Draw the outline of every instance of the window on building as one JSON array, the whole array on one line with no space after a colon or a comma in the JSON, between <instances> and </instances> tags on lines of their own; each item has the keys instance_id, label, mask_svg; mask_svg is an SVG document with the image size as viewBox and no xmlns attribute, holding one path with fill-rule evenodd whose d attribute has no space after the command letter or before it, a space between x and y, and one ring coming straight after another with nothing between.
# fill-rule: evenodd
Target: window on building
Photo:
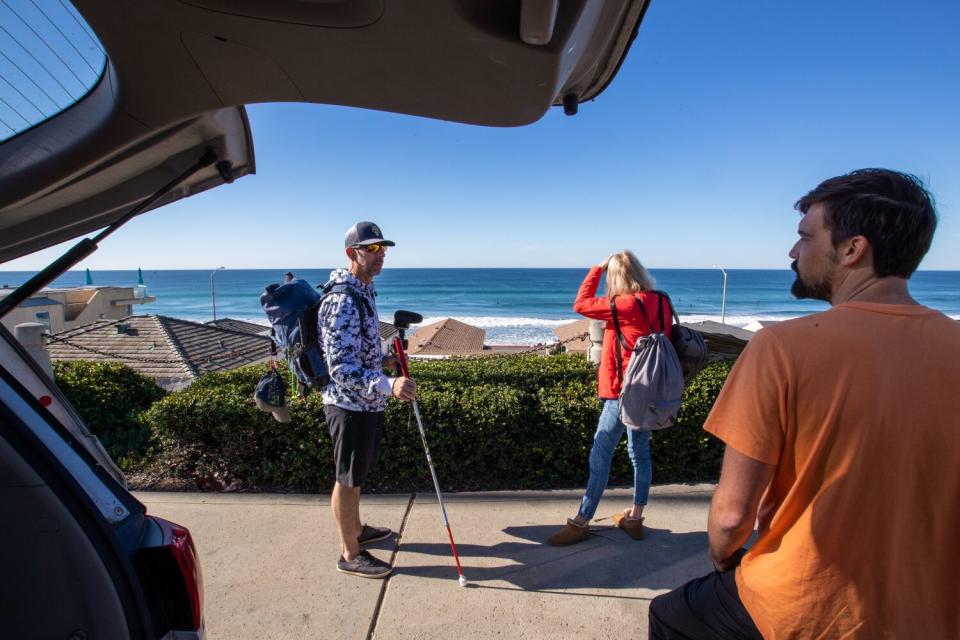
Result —
<instances>
[{"instance_id":1,"label":"window on building","mask_svg":"<svg viewBox=\"0 0 960 640\"><path fill-rule=\"evenodd\" d=\"M51 332L51 323L50 314L47 310L42 312L35 312L35 321L39 323L44 324L47 332Z\"/></svg>"}]
</instances>

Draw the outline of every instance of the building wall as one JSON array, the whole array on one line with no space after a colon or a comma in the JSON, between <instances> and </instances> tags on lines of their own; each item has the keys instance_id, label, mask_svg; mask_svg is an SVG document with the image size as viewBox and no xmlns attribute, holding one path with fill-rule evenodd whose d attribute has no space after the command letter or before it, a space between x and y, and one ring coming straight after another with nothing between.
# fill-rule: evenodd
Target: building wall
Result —
<instances>
[{"instance_id":1,"label":"building wall","mask_svg":"<svg viewBox=\"0 0 960 640\"><path fill-rule=\"evenodd\" d=\"M119 319L132 314L133 304L114 305L113 301L134 301L134 287L85 287L69 289L50 289L39 292L36 296L48 298L63 304L19 307L2 319L3 324L12 331L16 325L26 322L43 322L49 325L50 333L55 333L81 326L103 319ZM36 313L49 313L49 321L37 319ZM145 302L150 302L155 298L140 298Z\"/></svg>"},{"instance_id":2,"label":"building wall","mask_svg":"<svg viewBox=\"0 0 960 640\"><path fill-rule=\"evenodd\" d=\"M2 318L2 322L5 327L13 333L17 325L30 322L40 322L48 325L50 332L56 332L63 329L62 328L63 305L55 304L57 305L42 305L26 307L18 307ZM48 314L48 319L38 316L38 314Z\"/></svg>"}]
</instances>

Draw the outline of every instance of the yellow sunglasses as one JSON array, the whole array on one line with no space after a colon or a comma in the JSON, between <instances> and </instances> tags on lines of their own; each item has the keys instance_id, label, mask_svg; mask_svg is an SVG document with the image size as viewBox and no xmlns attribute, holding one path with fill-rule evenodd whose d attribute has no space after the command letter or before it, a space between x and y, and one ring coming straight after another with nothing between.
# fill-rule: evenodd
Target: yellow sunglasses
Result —
<instances>
[{"instance_id":1,"label":"yellow sunglasses","mask_svg":"<svg viewBox=\"0 0 960 640\"><path fill-rule=\"evenodd\" d=\"M362 249L371 254L375 254L381 252L381 251L386 252L386 246L379 244L372 244L368 245L359 245L354 247L357 249Z\"/></svg>"}]
</instances>

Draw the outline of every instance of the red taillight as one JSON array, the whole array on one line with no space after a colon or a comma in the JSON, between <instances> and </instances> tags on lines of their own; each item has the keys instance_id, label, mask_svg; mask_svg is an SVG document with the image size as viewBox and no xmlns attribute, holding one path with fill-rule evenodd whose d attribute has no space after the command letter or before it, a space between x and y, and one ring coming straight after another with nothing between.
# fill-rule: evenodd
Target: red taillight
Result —
<instances>
[{"instance_id":1,"label":"red taillight","mask_svg":"<svg viewBox=\"0 0 960 640\"><path fill-rule=\"evenodd\" d=\"M193 622L194 628L199 629L203 618L203 582L202 573L196 549L189 530L177 524L167 521L173 538L168 543L182 575L189 599L192 606Z\"/></svg>"},{"instance_id":2,"label":"red taillight","mask_svg":"<svg viewBox=\"0 0 960 640\"><path fill-rule=\"evenodd\" d=\"M41 395L38 399L41 406L46 407L50 406L52 403L52 398L48 395Z\"/></svg>"}]
</instances>

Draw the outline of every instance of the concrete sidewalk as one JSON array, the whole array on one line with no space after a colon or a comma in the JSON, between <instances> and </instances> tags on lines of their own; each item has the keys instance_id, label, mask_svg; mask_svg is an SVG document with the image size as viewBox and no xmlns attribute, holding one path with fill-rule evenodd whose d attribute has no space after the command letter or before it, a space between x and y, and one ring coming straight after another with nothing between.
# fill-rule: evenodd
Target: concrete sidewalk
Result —
<instances>
[{"instance_id":1,"label":"concrete sidewalk","mask_svg":"<svg viewBox=\"0 0 960 640\"><path fill-rule=\"evenodd\" d=\"M613 526L609 516L632 503L631 490L608 490L592 527L592 538L566 549L546 546L545 539L575 513L582 492L570 491L448 494L444 499L469 587L461 588L434 494L363 496L361 507L364 522L390 527L400 534L371 546L371 553L396 565L388 580L364 580L334 571L339 547L327 495L135 493L151 513L189 527L199 548L205 586L205 615L209 640L324 638L583 638L646 637L648 599L712 569L707 557L706 516L714 485L673 485L654 487L645 514L649 537L637 542Z\"/></svg>"}]
</instances>

